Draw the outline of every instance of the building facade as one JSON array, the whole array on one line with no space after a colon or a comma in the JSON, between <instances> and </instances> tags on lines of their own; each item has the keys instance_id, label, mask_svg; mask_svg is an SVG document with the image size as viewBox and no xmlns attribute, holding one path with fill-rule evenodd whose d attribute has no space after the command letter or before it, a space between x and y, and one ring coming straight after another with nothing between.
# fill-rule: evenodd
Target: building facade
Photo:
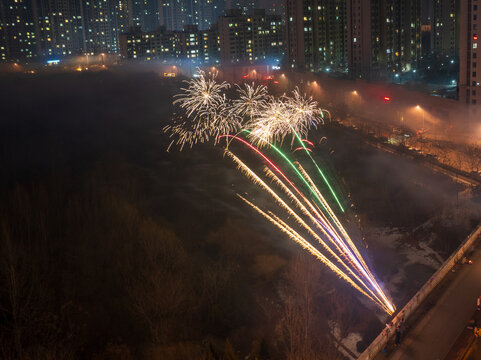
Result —
<instances>
[{"instance_id":1,"label":"building facade","mask_svg":"<svg viewBox=\"0 0 481 360\"><path fill-rule=\"evenodd\" d=\"M256 9L251 15L244 15L241 9L226 10L226 15L219 18L218 26L220 49L220 59L222 64L244 64L258 62L271 62L276 64L280 62L284 55L284 26L281 16L266 14L265 10Z\"/></svg>"},{"instance_id":2,"label":"building facade","mask_svg":"<svg viewBox=\"0 0 481 360\"><path fill-rule=\"evenodd\" d=\"M406 73L417 69L421 54L421 0L347 0L347 35L349 71L352 77L370 79L394 79Z\"/></svg>"},{"instance_id":3,"label":"building facade","mask_svg":"<svg viewBox=\"0 0 481 360\"><path fill-rule=\"evenodd\" d=\"M481 32L480 11L481 4L476 0L461 0L460 9L460 63L459 86L459 100L468 105L473 106L478 112L478 116L481 117L479 110L481 103L481 72L477 67L477 63L481 57Z\"/></svg>"},{"instance_id":4,"label":"building facade","mask_svg":"<svg viewBox=\"0 0 481 360\"><path fill-rule=\"evenodd\" d=\"M251 14L256 7L258 3L254 0L226 0L226 5L225 10L230 10L239 9L243 15L246 15Z\"/></svg>"},{"instance_id":5,"label":"building facade","mask_svg":"<svg viewBox=\"0 0 481 360\"><path fill-rule=\"evenodd\" d=\"M221 16L225 8L225 1L221 0L160 0L159 7L159 24L169 30L182 31L185 25L197 25L199 29L204 30L209 29L213 24L217 22L218 17Z\"/></svg>"},{"instance_id":6,"label":"building facade","mask_svg":"<svg viewBox=\"0 0 481 360\"><path fill-rule=\"evenodd\" d=\"M447 56L453 58L457 58L459 54L459 23L460 17L459 0L436 0L432 2L432 13L430 17L431 21L431 53L442 56Z\"/></svg>"},{"instance_id":7,"label":"building facade","mask_svg":"<svg viewBox=\"0 0 481 360\"><path fill-rule=\"evenodd\" d=\"M300 70L317 71L328 71L333 70L345 73L347 65L347 49L346 38L347 34L346 13L346 0L330 0L326 1L318 0L287 0L285 12L286 16L287 52L287 60L289 67Z\"/></svg>"},{"instance_id":8,"label":"building facade","mask_svg":"<svg viewBox=\"0 0 481 360\"><path fill-rule=\"evenodd\" d=\"M84 32L85 51L90 54L99 53L119 53L119 35L123 32L128 30L131 17L129 13L128 0L88 0L82 2L82 13Z\"/></svg>"},{"instance_id":9,"label":"building facade","mask_svg":"<svg viewBox=\"0 0 481 360\"><path fill-rule=\"evenodd\" d=\"M160 27L156 31L148 32L141 31L139 27L134 28L127 32L120 35L120 54L125 59L159 60L163 61L174 62L182 60L186 60L195 64L217 64L219 61L219 52L217 27L215 26L208 30L199 30L197 26L193 25L186 25L183 31L173 31Z\"/></svg>"},{"instance_id":10,"label":"building facade","mask_svg":"<svg viewBox=\"0 0 481 360\"><path fill-rule=\"evenodd\" d=\"M32 0L2 0L0 3L0 59L3 61L13 61L17 62L26 61L33 59L36 53L36 43L34 19L32 4Z\"/></svg>"},{"instance_id":11,"label":"building facade","mask_svg":"<svg viewBox=\"0 0 481 360\"><path fill-rule=\"evenodd\" d=\"M0 60L7 61L29 61L85 54L106 53L119 53L119 35L135 25L142 26L148 30L157 28L159 23L158 0L5 0L0 3Z\"/></svg>"},{"instance_id":12,"label":"building facade","mask_svg":"<svg viewBox=\"0 0 481 360\"><path fill-rule=\"evenodd\" d=\"M82 15L81 2L78 0L33 0L32 6L34 18L36 40L36 48L37 56L44 58L60 57L79 54L85 51L84 42L84 25Z\"/></svg>"},{"instance_id":13,"label":"building facade","mask_svg":"<svg viewBox=\"0 0 481 360\"><path fill-rule=\"evenodd\" d=\"M129 25L132 27L139 27L145 31L155 31L160 24L159 17L160 0L129 0L127 5L129 9Z\"/></svg>"}]
</instances>

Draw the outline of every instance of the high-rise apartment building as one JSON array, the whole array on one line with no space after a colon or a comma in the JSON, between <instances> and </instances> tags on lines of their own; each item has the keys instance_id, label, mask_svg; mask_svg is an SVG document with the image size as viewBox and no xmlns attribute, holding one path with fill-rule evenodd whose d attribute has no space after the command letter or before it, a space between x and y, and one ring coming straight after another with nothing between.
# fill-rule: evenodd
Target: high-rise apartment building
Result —
<instances>
[{"instance_id":1,"label":"high-rise apartment building","mask_svg":"<svg viewBox=\"0 0 481 360\"><path fill-rule=\"evenodd\" d=\"M81 2L78 0L32 0L32 6L34 18L37 51L37 55L44 58L74 55L84 52L83 20L81 13Z\"/></svg>"},{"instance_id":2,"label":"high-rise apartment building","mask_svg":"<svg viewBox=\"0 0 481 360\"><path fill-rule=\"evenodd\" d=\"M9 60L14 61L29 61L36 55L36 45L34 19L32 9L32 0L2 0L0 3L0 60L5 61Z\"/></svg>"},{"instance_id":3,"label":"high-rise apartment building","mask_svg":"<svg viewBox=\"0 0 481 360\"><path fill-rule=\"evenodd\" d=\"M460 9L460 63L459 86L459 100L469 105L478 105L477 109L481 108L481 76L481 71L478 69L477 64L481 58L481 23L480 19L481 13L481 1L473 0L461 0ZM481 111L477 116L481 117Z\"/></svg>"},{"instance_id":4,"label":"high-rise apartment building","mask_svg":"<svg viewBox=\"0 0 481 360\"><path fill-rule=\"evenodd\" d=\"M424 56L429 56L431 53L431 43L432 39L431 32L431 25L429 24L423 24L425 25L421 25L421 54L424 58Z\"/></svg>"},{"instance_id":5,"label":"high-rise apartment building","mask_svg":"<svg viewBox=\"0 0 481 360\"><path fill-rule=\"evenodd\" d=\"M198 25L199 29L204 30L210 29L213 24L217 23L218 18L224 13L225 7L225 2L222 0L200 0L198 7L198 15L195 19L194 25Z\"/></svg>"},{"instance_id":6,"label":"high-rise apartment building","mask_svg":"<svg viewBox=\"0 0 481 360\"><path fill-rule=\"evenodd\" d=\"M285 15L285 9L286 1L284 0L258 0L255 5L255 8L264 9L266 9L266 13L271 14L282 16L284 17Z\"/></svg>"},{"instance_id":7,"label":"high-rise apartment building","mask_svg":"<svg viewBox=\"0 0 481 360\"><path fill-rule=\"evenodd\" d=\"M226 64L241 64L259 62L269 60L278 63L284 55L284 28L281 16L265 14L265 10L254 10L251 15L247 15L243 14L241 9L227 10L226 15L219 18L218 26L219 30L220 48L220 55L221 63Z\"/></svg>"},{"instance_id":8,"label":"high-rise apartment building","mask_svg":"<svg viewBox=\"0 0 481 360\"><path fill-rule=\"evenodd\" d=\"M132 19L130 25L135 27L139 27L145 31L152 31L156 29L160 24L159 19L159 12L160 0L128 0L129 11L129 15Z\"/></svg>"},{"instance_id":9,"label":"high-rise apartment building","mask_svg":"<svg viewBox=\"0 0 481 360\"><path fill-rule=\"evenodd\" d=\"M116 53L120 50L118 40L120 34L128 29L130 17L129 13L128 0L86 0L82 2L82 17L84 25L84 32L85 50L89 53Z\"/></svg>"},{"instance_id":10,"label":"high-rise apartment building","mask_svg":"<svg viewBox=\"0 0 481 360\"><path fill-rule=\"evenodd\" d=\"M347 0L347 35L349 71L352 77L372 79L385 79L396 78L404 73L416 70L421 54L421 22L420 18L421 0Z\"/></svg>"},{"instance_id":11,"label":"high-rise apartment building","mask_svg":"<svg viewBox=\"0 0 481 360\"><path fill-rule=\"evenodd\" d=\"M251 14L252 12L256 7L256 1L254 0L226 0L226 10L229 10L236 9L240 10L243 15Z\"/></svg>"},{"instance_id":12,"label":"high-rise apartment building","mask_svg":"<svg viewBox=\"0 0 481 360\"><path fill-rule=\"evenodd\" d=\"M159 17L160 25L164 26L169 30L182 31L185 25L197 25L202 30L208 29L216 22L218 17L223 14L225 2L222 0L160 0L159 9Z\"/></svg>"},{"instance_id":13,"label":"high-rise apartment building","mask_svg":"<svg viewBox=\"0 0 481 360\"><path fill-rule=\"evenodd\" d=\"M347 60L347 48L346 0L287 0L286 7L287 61L290 67L301 70L318 71L324 70L328 72L332 69L342 72L346 72Z\"/></svg>"},{"instance_id":14,"label":"high-rise apartment building","mask_svg":"<svg viewBox=\"0 0 481 360\"><path fill-rule=\"evenodd\" d=\"M178 31L182 29L185 22L184 16L183 15L184 11L182 6L182 2L178 1L166 0L161 0L159 8L159 24L169 30L174 30Z\"/></svg>"},{"instance_id":15,"label":"high-rise apartment building","mask_svg":"<svg viewBox=\"0 0 481 360\"><path fill-rule=\"evenodd\" d=\"M190 61L195 64L215 64L219 61L218 35L216 25L208 30L199 30L196 25L186 25L183 31L175 31L167 30L163 27L151 32L144 32L138 27L132 29L126 33L120 35L120 52L123 57L127 59L160 60L168 61L185 60Z\"/></svg>"},{"instance_id":16,"label":"high-rise apartment building","mask_svg":"<svg viewBox=\"0 0 481 360\"><path fill-rule=\"evenodd\" d=\"M432 13L430 17L431 21L431 52L437 55L453 57L457 57L459 53L459 0L434 0L431 5L431 9Z\"/></svg>"},{"instance_id":17,"label":"high-rise apartment building","mask_svg":"<svg viewBox=\"0 0 481 360\"><path fill-rule=\"evenodd\" d=\"M243 15L241 9L231 9L226 11L226 15L219 18L218 22L220 43L220 54L221 62L226 64L235 63L249 63L252 59L252 38L251 34L252 26L246 15Z\"/></svg>"}]
</instances>

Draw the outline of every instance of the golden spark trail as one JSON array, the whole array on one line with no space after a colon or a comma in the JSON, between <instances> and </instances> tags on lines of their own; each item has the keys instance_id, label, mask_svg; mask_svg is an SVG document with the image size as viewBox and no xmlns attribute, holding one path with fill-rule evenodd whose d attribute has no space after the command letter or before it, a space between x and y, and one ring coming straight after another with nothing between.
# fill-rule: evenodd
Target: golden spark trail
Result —
<instances>
[{"instance_id":1,"label":"golden spark trail","mask_svg":"<svg viewBox=\"0 0 481 360\"><path fill-rule=\"evenodd\" d=\"M232 86L226 82L218 83L215 76L209 77L199 69L197 78L184 82L188 85L175 98L174 104L184 115L174 116L172 123L164 126L163 130L171 139L167 152L175 143L182 150L186 144L190 147L196 144L211 141L216 145L224 136L226 140L225 151L241 171L253 182L272 196L275 203L281 207L286 220L283 220L270 211L264 211L238 194L240 198L328 267L357 290L382 308L389 314L394 313L394 307L387 298L374 277L355 244L346 231L334 212L335 205L330 206L327 200L332 201L328 191L323 195L301 164L292 160L276 146L276 142L282 144L288 135L292 135L291 148L296 138L312 161L343 213L343 207L328 180L311 155L302 138L307 135L310 129L323 122L324 113L313 99L304 94L297 88L290 94L277 97L269 95L266 87L253 85L237 86L237 97L232 99L226 91ZM238 140L260 156L267 165L264 174L258 175L228 149L232 139ZM285 161L286 173L258 149L266 145ZM238 136L241 131L247 133L248 139L243 139ZM292 227L286 223L290 217L293 217ZM321 244L314 247L314 240ZM291 181L289 174L296 175Z\"/></svg>"},{"instance_id":2,"label":"golden spark trail","mask_svg":"<svg viewBox=\"0 0 481 360\"><path fill-rule=\"evenodd\" d=\"M299 240L307 243L311 248L315 250L325 258L326 257L315 248L306 240L282 220L269 210L269 214L282 225L286 227L290 231L292 232L294 236L298 237ZM369 295L362 289L353 281L338 268L334 264L330 263L339 271L335 271L331 266L330 268L338 274L342 274L341 277L345 279L347 282L370 299L376 303L376 300ZM381 307L390 315L392 314L391 310L380 300L376 296L377 304Z\"/></svg>"},{"instance_id":3,"label":"golden spark trail","mask_svg":"<svg viewBox=\"0 0 481 360\"><path fill-rule=\"evenodd\" d=\"M343 272L306 240L293 229L270 211L270 215L266 213L257 206L249 201L239 194L237 196L277 227L294 241L313 255L319 260L327 266L335 273L346 281L354 288L371 300L382 307L384 311L389 313L389 309L386 308L382 302L381 303L377 301L368 294L353 281Z\"/></svg>"},{"instance_id":4,"label":"golden spark trail","mask_svg":"<svg viewBox=\"0 0 481 360\"><path fill-rule=\"evenodd\" d=\"M352 253L352 251L347 250L343 252L353 263L353 267L359 271L371 284L376 290L381 297L386 302L386 306L394 312L394 308L390 303L369 271L366 271L364 262L363 261L364 266L360 264L359 260ZM312 181L303 168L301 167L303 173L299 172L295 165L293 164L286 158L289 163L298 173L301 178L319 201L322 206L324 206L329 215L333 215L332 219L340 225L340 224L327 203L313 183ZM262 157L281 174L292 187L302 196L302 194L294 185L280 170L276 165L257 149L241 138L232 136L240 141L256 152ZM320 218L325 225L329 232L332 231L333 238L337 240L343 249L349 249L337 233L332 227L329 221L322 216ZM226 137L230 137L232 135L225 135ZM299 163L297 167L300 167ZM343 229L341 225L342 231ZM349 241L351 241L349 237Z\"/></svg>"},{"instance_id":5,"label":"golden spark trail","mask_svg":"<svg viewBox=\"0 0 481 360\"><path fill-rule=\"evenodd\" d=\"M227 150L227 155L233 160L241 171L249 178L255 183L259 185L271 195L279 204L283 208L291 215L295 218L297 222L313 236L331 255L344 267L367 289L371 291L369 288L342 260L324 241L318 234L314 232L296 212L281 198L253 171L235 155L231 152ZM377 296L374 293L373 296ZM329 235L326 233L327 237Z\"/></svg>"},{"instance_id":6,"label":"golden spark trail","mask_svg":"<svg viewBox=\"0 0 481 360\"><path fill-rule=\"evenodd\" d=\"M301 165L297 162L295 162L302 174L311 186L315 192L318 198L322 199L323 205L325 209L329 212L329 215L333 220L339 230L347 241L350 247L355 254L358 259L362 264L364 268L368 268L354 244L334 213L322 195L319 190L310 177ZM336 230L331 227L334 233L339 237Z\"/></svg>"},{"instance_id":7,"label":"golden spark trail","mask_svg":"<svg viewBox=\"0 0 481 360\"><path fill-rule=\"evenodd\" d=\"M390 305L393 311L392 306L380 289L380 288L376 281L372 279L372 278L365 269L359 262L357 258L348 249L344 242L340 239L339 235L334 230L331 224L322 217L321 218L328 229L333 232L333 236L345 250L346 251L339 251L347 256L348 261L352 262L353 267L359 271L378 292L381 297L386 303L389 308ZM301 167L303 173L299 174L304 177L304 181L308 184L312 191L318 191L315 193L317 200L324 200L324 203L320 203L323 205L325 204L332 214L332 212L328 204L327 204L317 188L312 181L303 168ZM254 178L256 183L260 184L263 181L245 165L243 169L248 175L250 171L252 178ZM278 203L283 203L283 208L284 206L288 212L288 207L283 200L279 201L280 198L277 196ZM324 246L331 251L331 250L324 242ZM303 196L300 192L296 189L299 194ZM368 288L365 284L361 281L362 284ZM291 186L295 186L290 182L289 182ZM275 165L271 164L277 169L278 169ZM266 158L269 163L271 161ZM228 154L232 154L228 151L227 152ZM264 158L266 156L261 154ZM337 218L334 219L338 222ZM240 159L237 158L240 163ZM267 186L266 184L266 188L270 188ZM273 191L271 194L275 194ZM256 149L257 152L260 151ZM241 140L243 139L237 138Z\"/></svg>"},{"instance_id":8,"label":"golden spark trail","mask_svg":"<svg viewBox=\"0 0 481 360\"><path fill-rule=\"evenodd\" d=\"M342 226L330 207L310 177L301 165L296 161L295 163L298 167L301 173L309 184L316 195L316 198L319 199L331 218L345 237L348 237L347 233L344 230ZM332 235L342 246L345 252L345 255L349 257L352 260L351 256L352 252L350 251L342 240L340 236L337 232L332 226L329 221L323 221L326 227L328 227L331 232L332 230ZM363 267L367 267L362 260Z\"/></svg>"},{"instance_id":9,"label":"golden spark trail","mask_svg":"<svg viewBox=\"0 0 481 360\"><path fill-rule=\"evenodd\" d=\"M349 246L354 253L356 259L355 263L363 267L358 269L365 273L369 281L383 299L385 301L385 305L393 312L395 310L393 306L387 298L375 279L353 242L325 200L315 184L301 165L297 162L298 167L303 175L307 180L319 197L323 198L325 208L330 211L330 215L339 229L343 235ZM341 243L345 243L341 241Z\"/></svg>"},{"instance_id":10,"label":"golden spark trail","mask_svg":"<svg viewBox=\"0 0 481 360\"><path fill-rule=\"evenodd\" d=\"M333 240L331 235L320 225L316 219L292 192L269 168L265 167L266 174L273 179L276 183L300 209L302 213L311 219L311 220L316 226L325 235L341 254L345 255L347 260L354 266L352 259L343 252L336 241ZM292 209L286 206L286 208L311 235L338 261L351 275L375 297L377 301L382 302L378 297L356 273L348 266L342 260L325 242L318 234L301 219L299 217ZM303 197L303 200L310 205L309 200ZM267 188L267 185L263 185L270 193L272 190ZM277 197L277 193L272 195ZM362 273L360 273L361 277Z\"/></svg>"},{"instance_id":11,"label":"golden spark trail","mask_svg":"<svg viewBox=\"0 0 481 360\"><path fill-rule=\"evenodd\" d=\"M325 228L320 225L319 222L323 223L325 227L331 231L335 231L334 230L327 219L322 212L309 201L306 197L301 194L303 200L309 207L313 213L317 215L317 219L308 211L302 203L278 177L269 169L267 169L266 174L275 180L278 185L285 191L292 200L294 202L298 205L306 216L310 217L311 221L315 224L317 228L321 230L323 234L325 234L336 248L339 253L343 254L350 263L354 266L356 265L353 262L351 257L347 254L340 248L339 243L343 244L342 240L335 232L332 234L327 232Z\"/></svg>"},{"instance_id":12,"label":"golden spark trail","mask_svg":"<svg viewBox=\"0 0 481 360\"><path fill-rule=\"evenodd\" d=\"M266 167L265 170L266 175L274 180L277 184L288 196L301 210L305 215L309 217L316 226L319 229L327 236L330 238L330 236L322 226L320 226L318 221L309 211L304 205L286 185L282 182L278 176L273 173L270 169ZM324 220L324 216L317 210L305 196L301 194L303 201L310 207L311 211L315 213L316 215ZM333 242L339 252L342 253L342 252L337 243Z\"/></svg>"}]
</instances>

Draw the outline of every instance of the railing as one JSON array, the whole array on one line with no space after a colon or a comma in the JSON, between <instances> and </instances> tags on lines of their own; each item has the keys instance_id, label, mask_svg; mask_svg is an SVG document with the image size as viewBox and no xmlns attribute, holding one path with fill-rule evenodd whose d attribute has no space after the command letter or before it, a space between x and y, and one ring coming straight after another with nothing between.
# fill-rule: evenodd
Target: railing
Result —
<instances>
[{"instance_id":1,"label":"railing","mask_svg":"<svg viewBox=\"0 0 481 360\"><path fill-rule=\"evenodd\" d=\"M392 320L389 325L387 325L381 333L366 349L358 358L358 360L368 360L373 359L381 352L388 342L394 335L396 326L405 321L417 308L430 293L441 281L454 265L459 262L467 251L474 243L477 238L481 237L481 224L479 224L456 250L431 277L416 294Z\"/></svg>"}]
</instances>

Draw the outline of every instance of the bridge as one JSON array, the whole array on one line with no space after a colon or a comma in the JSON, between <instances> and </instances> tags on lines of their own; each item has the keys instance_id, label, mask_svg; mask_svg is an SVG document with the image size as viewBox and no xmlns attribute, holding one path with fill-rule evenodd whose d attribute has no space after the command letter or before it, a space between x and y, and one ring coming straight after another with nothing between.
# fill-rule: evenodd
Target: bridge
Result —
<instances>
[{"instance_id":1,"label":"bridge","mask_svg":"<svg viewBox=\"0 0 481 360\"><path fill-rule=\"evenodd\" d=\"M481 223L463 242L458 248L435 273L430 279L392 320L381 333L357 359L362 360L381 359L400 360L444 360L476 310L476 298L481 295L481 247L478 246L481 235ZM394 346L395 327L401 325L402 337L400 345ZM459 265L460 261L466 254L473 261L472 265Z\"/></svg>"}]
</instances>

